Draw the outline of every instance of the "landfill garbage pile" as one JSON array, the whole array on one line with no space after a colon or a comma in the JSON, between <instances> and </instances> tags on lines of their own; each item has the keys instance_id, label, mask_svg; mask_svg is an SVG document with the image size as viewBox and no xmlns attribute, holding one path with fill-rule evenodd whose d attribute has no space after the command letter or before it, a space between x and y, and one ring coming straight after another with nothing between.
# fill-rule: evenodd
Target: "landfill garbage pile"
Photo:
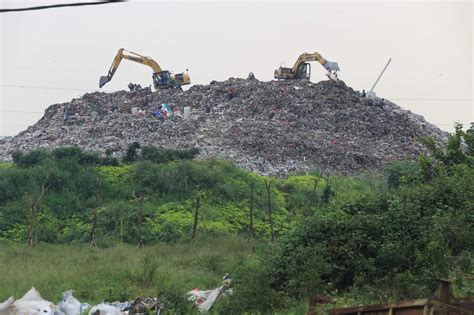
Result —
<instances>
[{"instance_id":1,"label":"landfill garbage pile","mask_svg":"<svg viewBox=\"0 0 474 315\"><path fill-rule=\"evenodd\" d=\"M293 172L307 171L317 167L327 172L338 172L349 174L362 170L376 168L394 160L415 159L426 150L417 138L429 135L441 143L448 135L419 116L405 110L390 102L365 98L341 81L323 81L316 83L305 81L276 81L264 82L254 79L231 79L221 82L212 81L209 85L195 85L187 91L171 90L161 90L154 92L147 88L109 93L98 92L86 94L70 102L50 106L39 121L11 139L0 141L0 160L10 160L13 150L25 151L41 147L50 148L75 145L85 149L117 157L123 156L129 144L136 141L143 145L147 144L170 149L200 148L199 158L215 157L232 161L243 168L267 175L283 175Z\"/></svg>"}]
</instances>

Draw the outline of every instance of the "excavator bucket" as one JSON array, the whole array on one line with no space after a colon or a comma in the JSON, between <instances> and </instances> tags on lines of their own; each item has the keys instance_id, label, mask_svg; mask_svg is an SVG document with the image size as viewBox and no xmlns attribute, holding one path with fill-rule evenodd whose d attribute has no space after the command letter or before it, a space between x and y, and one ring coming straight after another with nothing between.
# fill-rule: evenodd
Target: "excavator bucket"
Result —
<instances>
[{"instance_id":1,"label":"excavator bucket","mask_svg":"<svg viewBox=\"0 0 474 315\"><path fill-rule=\"evenodd\" d=\"M105 84L111 80L109 76L101 76L99 82L99 88L102 88Z\"/></svg>"},{"instance_id":2,"label":"excavator bucket","mask_svg":"<svg viewBox=\"0 0 474 315\"><path fill-rule=\"evenodd\" d=\"M337 62L334 62L326 61L325 65L324 63L324 69L325 67L328 71L327 76L330 80L338 81L338 71L340 71L340 69Z\"/></svg>"},{"instance_id":3,"label":"excavator bucket","mask_svg":"<svg viewBox=\"0 0 474 315\"><path fill-rule=\"evenodd\" d=\"M340 71L340 69L337 62L334 62L326 61L326 64L325 62L324 66L328 71L335 72Z\"/></svg>"}]
</instances>

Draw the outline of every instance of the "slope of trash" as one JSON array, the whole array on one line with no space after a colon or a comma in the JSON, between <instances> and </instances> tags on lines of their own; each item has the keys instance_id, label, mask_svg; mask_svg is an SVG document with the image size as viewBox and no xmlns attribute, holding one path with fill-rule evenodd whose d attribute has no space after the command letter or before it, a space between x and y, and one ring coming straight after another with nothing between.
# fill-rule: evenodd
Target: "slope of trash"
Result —
<instances>
[{"instance_id":1,"label":"slope of trash","mask_svg":"<svg viewBox=\"0 0 474 315\"><path fill-rule=\"evenodd\" d=\"M376 101L363 97L343 82L323 81L316 83L305 81L278 81L262 82L255 79L231 79L221 82L212 81L209 85L195 85L187 91L169 90L152 91L148 88L110 93L99 92L86 94L70 102L50 106L39 121L11 139L0 141L0 159L9 160L14 149L23 151L41 147L50 148L69 145L77 145L83 148L121 157L129 144L135 141L173 149L188 149L194 147L201 149L198 158L216 157L231 160L241 167L264 174L281 175L291 172L305 171L318 167L329 172L353 173L361 170L379 167L391 161L405 159L414 159L425 150L417 138L424 136L432 136L438 141L443 141L447 134L424 120L421 116L413 114L388 101Z\"/></svg>"}]
</instances>

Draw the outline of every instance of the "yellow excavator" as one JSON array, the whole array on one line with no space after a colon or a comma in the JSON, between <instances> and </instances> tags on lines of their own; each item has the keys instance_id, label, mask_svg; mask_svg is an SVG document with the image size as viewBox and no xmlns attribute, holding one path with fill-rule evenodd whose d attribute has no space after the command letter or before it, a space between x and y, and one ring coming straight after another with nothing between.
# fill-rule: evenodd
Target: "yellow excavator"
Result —
<instances>
[{"instance_id":1,"label":"yellow excavator","mask_svg":"<svg viewBox=\"0 0 474 315\"><path fill-rule=\"evenodd\" d=\"M338 64L335 62L331 62L322 57L318 52L313 53L305 53L301 54L297 60L292 68L282 67L282 66L274 71L274 78L280 80L303 79L310 80L311 66L308 62L311 61L317 61L328 71L327 74L328 77L333 80L338 80L337 76L337 72L340 70Z\"/></svg>"},{"instance_id":2,"label":"yellow excavator","mask_svg":"<svg viewBox=\"0 0 474 315\"><path fill-rule=\"evenodd\" d=\"M99 82L99 88L103 87L108 82L110 82L122 60L125 59L146 65L152 68L153 72L152 78L155 89L181 88L182 85L187 85L191 83L187 70L185 73L173 74L166 70L162 70L158 63L151 58L120 48L117 53L111 66L106 76L101 76Z\"/></svg>"}]
</instances>

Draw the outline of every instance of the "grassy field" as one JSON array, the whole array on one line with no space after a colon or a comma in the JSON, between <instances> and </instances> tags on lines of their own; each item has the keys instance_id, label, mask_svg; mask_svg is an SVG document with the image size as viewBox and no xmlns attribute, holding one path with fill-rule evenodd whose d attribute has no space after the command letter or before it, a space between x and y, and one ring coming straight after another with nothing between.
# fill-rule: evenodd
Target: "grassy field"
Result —
<instances>
[{"instance_id":1,"label":"grassy field","mask_svg":"<svg viewBox=\"0 0 474 315\"><path fill-rule=\"evenodd\" d=\"M82 302L95 303L102 301L126 300L139 296L158 296L176 311L182 311L191 305L185 299L186 292L194 288L207 289L219 286L225 273L232 273L245 257L252 254L245 239L229 238L217 239L197 240L194 244L186 243L170 245L160 244L138 249L134 246L119 244L109 248L92 248L86 245L77 245L71 246L40 244L30 251L25 244L0 244L0 253L1 278L0 285L0 302L13 295L18 299L33 286L42 294L44 298L56 303L61 297L61 292L73 288L76 297Z\"/></svg>"}]
</instances>

